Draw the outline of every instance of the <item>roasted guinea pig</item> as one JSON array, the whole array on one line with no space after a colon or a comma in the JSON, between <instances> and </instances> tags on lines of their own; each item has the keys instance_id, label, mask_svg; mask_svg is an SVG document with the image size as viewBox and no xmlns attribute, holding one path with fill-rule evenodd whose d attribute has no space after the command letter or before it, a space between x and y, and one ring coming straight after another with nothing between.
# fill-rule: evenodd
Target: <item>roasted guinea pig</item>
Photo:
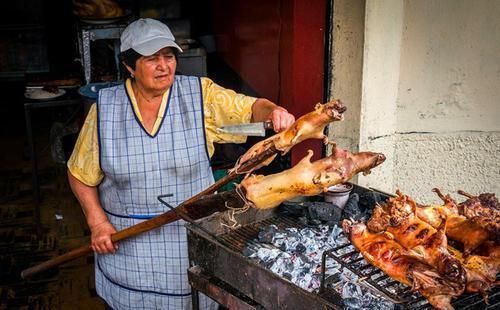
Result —
<instances>
[{"instance_id":1,"label":"roasted guinea pig","mask_svg":"<svg viewBox=\"0 0 500 310\"><path fill-rule=\"evenodd\" d=\"M457 291L464 291L466 282L466 272L456 257L450 254L447 248L447 239L445 233L446 225L446 221L442 221L441 226L437 229L419 218L416 214L417 205L415 201L398 190L397 197L390 198L388 202L381 206L375 207L373 214L367 223L368 228L373 232L385 232L389 234L402 246L406 249L411 256L431 266L435 266L438 273L452 284Z\"/></svg>"},{"instance_id":2,"label":"roasted guinea pig","mask_svg":"<svg viewBox=\"0 0 500 310\"><path fill-rule=\"evenodd\" d=\"M296 165L292 168L279 173L266 176L260 175L251 175L246 178L238 185L237 190L248 205L258 209L267 209L276 207L284 201L300 196L311 196L319 194L326 191L330 186L348 181L352 177L359 172L368 173L373 168L384 162L385 157L382 153L362 152L353 154L339 148L334 148L332 155L328 157L312 162L310 160L313 155L312 150Z\"/></svg>"},{"instance_id":3,"label":"roasted guinea pig","mask_svg":"<svg viewBox=\"0 0 500 310\"><path fill-rule=\"evenodd\" d=\"M496 242L500 242L500 205L498 200L495 196L495 194L489 193L483 193L476 197L464 192L460 190L458 193L467 196L469 199L459 204L458 207L462 215L489 231Z\"/></svg>"},{"instance_id":4,"label":"roasted guinea pig","mask_svg":"<svg viewBox=\"0 0 500 310\"><path fill-rule=\"evenodd\" d=\"M327 125L334 121L339 121L343 119L343 114L347 109L340 100L336 99L324 104L318 103L313 111L302 116L289 128L266 139L257 143L249 149L246 153L242 155L234 169L239 173L249 173L252 171L239 171L240 165L261 154L272 148L285 155L292 147L301 142L308 139L323 139L325 143L329 142L324 134L324 130ZM274 159L276 155L274 155L251 170L256 170L263 166L267 166Z\"/></svg>"},{"instance_id":5,"label":"roasted guinea pig","mask_svg":"<svg viewBox=\"0 0 500 310\"><path fill-rule=\"evenodd\" d=\"M492 256L469 255L465 257L462 253L453 247L449 247L449 252L457 258L465 268L467 275L467 283L466 288L467 292L473 293L478 292L482 294L485 299L487 298L487 292L494 286L498 285L496 278L498 272L500 272L500 258Z\"/></svg>"},{"instance_id":6,"label":"roasted guinea pig","mask_svg":"<svg viewBox=\"0 0 500 310\"><path fill-rule=\"evenodd\" d=\"M345 220L342 225L345 232L353 244L361 253L368 262L385 272L390 277L402 283L412 287L413 290L418 292L424 296L429 302L433 306L438 309L453 309L450 303L452 297L460 295L464 291L441 276L430 266L412 258L412 254L397 242L393 240L391 235L384 232L380 233L374 233L369 231L364 223L359 223L353 224L349 221Z\"/></svg>"},{"instance_id":7,"label":"roasted guinea pig","mask_svg":"<svg viewBox=\"0 0 500 310\"><path fill-rule=\"evenodd\" d=\"M469 254L475 249L485 242L490 239L490 233L478 224L468 219L459 213L459 208L453 199L448 195L444 196L436 187L432 190L444 201L444 205L429 205L425 206L419 205L416 209L416 213L419 218L428 223L435 228L439 227L441 225L443 218L446 218L446 234L450 239L458 241L463 244L464 252L465 256Z\"/></svg>"}]
</instances>

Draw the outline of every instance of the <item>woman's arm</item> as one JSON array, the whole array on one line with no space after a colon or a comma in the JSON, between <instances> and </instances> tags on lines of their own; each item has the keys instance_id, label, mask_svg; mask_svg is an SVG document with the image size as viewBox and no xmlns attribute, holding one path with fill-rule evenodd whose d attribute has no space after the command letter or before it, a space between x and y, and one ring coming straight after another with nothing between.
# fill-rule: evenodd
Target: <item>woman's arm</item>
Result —
<instances>
[{"instance_id":1,"label":"woman's arm","mask_svg":"<svg viewBox=\"0 0 500 310\"><path fill-rule=\"evenodd\" d=\"M253 103L252 108L252 122L259 122L269 120L273 121L273 128L275 132L280 132L286 129L292 125L295 121L295 117L291 114L284 108L277 105L267 99L259 98Z\"/></svg>"},{"instance_id":2,"label":"woman's arm","mask_svg":"<svg viewBox=\"0 0 500 310\"><path fill-rule=\"evenodd\" d=\"M97 188L93 186L89 186L83 183L76 178L68 171L68 178L71 189L78 200L86 217L88 225L91 231L91 246L94 251L100 254L115 252L118 247L111 242L111 235L116 232L115 228L112 226L103 210L99 200Z\"/></svg>"}]
</instances>

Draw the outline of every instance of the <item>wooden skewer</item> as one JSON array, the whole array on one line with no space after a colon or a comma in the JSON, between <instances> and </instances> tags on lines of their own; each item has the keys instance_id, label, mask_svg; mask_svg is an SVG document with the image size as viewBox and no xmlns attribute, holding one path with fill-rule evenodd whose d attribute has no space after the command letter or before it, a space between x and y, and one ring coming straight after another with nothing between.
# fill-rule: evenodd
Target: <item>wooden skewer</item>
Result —
<instances>
[{"instance_id":1,"label":"wooden skewer","mask_svg":"<svg viewBox=\"0 0 500 310\"><path fill-rule=\"evenodd\" d=\"M121 241L130 238L159 227L166 224L171 223L179 219L176 211L171 210L160 215L117 232L110 237L113 243ZM21 277L24 279L62 264L87 255L93 252L90 243L61 255L34 266L26 269L21 272ZM189 206L208 195L212 194L225 185L236 178L238 175L234 169L225 176L206 189L185 201L175 208L178 211L183 212L189 215ZM250 159L242 164L241 171L250 171L259 164L277 153L276 147L272 146L264 152L255 157ZM200 217L192 216L195 220ZM213 212L219 211L215 208Z\"/></svg>"},{"instance_id":2,"label":"wooden skewer","mask_svg":"<svg viewBox=\"0 0 500 310\"><path fill-rule=\"evenodd\" d=\"M265 146L261 145L258 151L252 152L253 155L237 165L237 169L233 169L224 177L206 189L185 201L176 207L175 210L171 210L151 219L132 226L116 233L111 236L112 243L118 242L135 236L175 221L179 219L178 213L186 215L193 219L200 218L199 213L194 210L190 213L190 206L208 195L213 193L242 173L248 173L268 163L266 161L279 152L276 140L272 139ZM340 100L335 99L323 105L317 105L314 111L305 115L300 118L288 129L278 134L282 136L288 147L280 151L287 150L304 140L312 138L324 138L323 131L326 125L331 122L342 120L342 114L347 110ZM90 254L92 250L91 246L88 244L81 247L24 270L21 273L21 277L24 279L46 270L75 259ZM305 123L313 126L314 130L311 130L311 126L304 126ZM209 215L204 212L205 216ZM306 128L307 130L299 130Z\"/></svg>"}]
</instances>

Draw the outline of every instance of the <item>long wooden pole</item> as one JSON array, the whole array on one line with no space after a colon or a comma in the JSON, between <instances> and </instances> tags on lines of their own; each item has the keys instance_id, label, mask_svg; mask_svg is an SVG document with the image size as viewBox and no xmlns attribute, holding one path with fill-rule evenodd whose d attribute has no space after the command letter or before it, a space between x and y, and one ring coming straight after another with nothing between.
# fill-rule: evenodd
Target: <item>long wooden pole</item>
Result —
<instances>
[{"instance_id":1,"label":"long wooden pole","mask_svg":"<svg viewBox=\"0 0 500 310\"><path fill-rule=\"evenodd\" d=\"M282 148L281 151L289 149L298 143L310 138L323 138L323 133L324 129L330 122L342 120L342 114L347 110L340 100L335 99L322 105L317 105L313 111L300 117L290 128L278 134L280 136L277 140L273 138L269 138L260 142L245 153L242 157L250 153L251 157L247 159L242 163L238 165L238 170L243 173L250 172L262 166L265 162L279 151L275 143L281 139ZM230 173L206 189L182 203L173 210L169 211L149 220L145 221L113 234L111 238L113 242L118 242L159 227L166 224L173 222L179 219L177 213L184 214L193 219L199 218L200 213L195 210L189 210L190 205L208 195L213 193L226 184L235 179L239 175L234 168ZM27 269L21 272L21 277L26 278L64 263L86 255L92 252L91 246L88 244L79 248ZM193 217L190 212L195 213ZM269 142L269 144L263 144Z\"/></svg>"},{"instance_id":2,"label":"long wooden pole","mask_svg":"<svg viewBox=\"0 0 500 310\"><path fill-rule=\"evenodd\" d=\"M175 210L171 210L153 218L137 224L123 230L117 232L111 236L113 243L121 241L130 238L159 227L166 224L171 223L179 219L177 212L182 212L194 219L200 218L199 214L188 208L193 204L204 197L213 193L234 179L238 176L234 169L225 176L206 189L185 201L176 207ZM90 243L83 246L39 264L26 269L21 272L21 277L25 279L44 271L65 263L92 253L92 249ZM274 145L262 153L255 157L251 158L246 162L241 164L240 171L250 171L255 167L278 152ZM218 211L217 206L214 206L212 213ZM203 212L204 216L210 215L206 212Z\"/></svg>"}]
</instances>

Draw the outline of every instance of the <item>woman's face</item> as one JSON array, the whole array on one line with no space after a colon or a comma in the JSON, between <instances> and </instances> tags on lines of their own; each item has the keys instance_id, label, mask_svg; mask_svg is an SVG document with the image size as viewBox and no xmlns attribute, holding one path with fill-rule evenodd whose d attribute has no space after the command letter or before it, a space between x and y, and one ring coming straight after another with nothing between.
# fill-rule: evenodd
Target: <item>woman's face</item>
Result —
<instances>
[{"instance_id":1,"label":"woman's face","mask_svg":"<svg viewBox=\"0 0 500 310\"><path fill-rule=\"evenodd\" d=\"M145 90L156 92L163 92L171 86L174 81L174 77L177 65L173 49L169 47L165 47L154 54L150 56L141 56L136 62L136 66L135 70L129 69L135 78L136 83L140 84Z\"/></svg>"}]
</instances>

